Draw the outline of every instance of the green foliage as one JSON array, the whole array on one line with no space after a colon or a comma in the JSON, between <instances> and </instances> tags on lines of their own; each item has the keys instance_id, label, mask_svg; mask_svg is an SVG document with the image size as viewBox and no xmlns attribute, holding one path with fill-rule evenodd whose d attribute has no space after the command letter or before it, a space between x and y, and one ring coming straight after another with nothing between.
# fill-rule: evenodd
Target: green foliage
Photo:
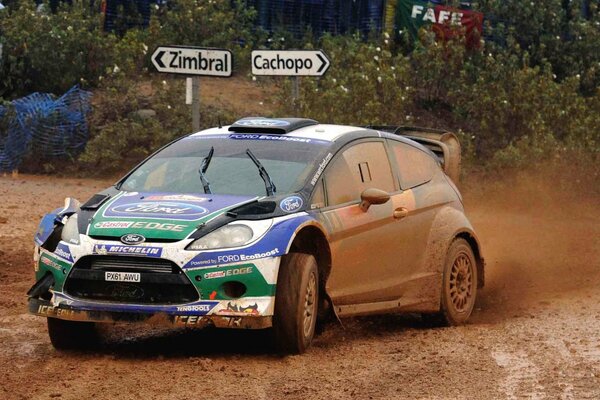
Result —
<instances>
[{"instance_id":1,"label":"green foliage","mask_svg":"<svg viewBox=\"0 0 600 400\"><path fill-rule=\"evenodd\" d=\"M341 37L325 37L320 44L332 59L332 68L323 79L302 79L299 113L326 122L357 124L393 124L398 125L416 123L458 131L465 150L466 159L478 164L498 168L553 159L559 152L587 152L590 156L589 160L596 160L600 151L600 102L598 96L585 97L580 94L580 77L568 77L561 81L556 78L550 65L534 66L527 53L522 51L516 42L511 42L504 48L489 44L477 51L468 51L460 40L447 43L436 42L428 32L421 32L422 38L409 56L391 53L388 39L383 38L378 42L364 42L357 38ZM281 113L292 113L292 102L288 85L282 89Z\"/></svg>"},{"instance_id":2,"label":"green foliage","mask_svg":"<svg viewBox=\"0 0 600 400\"><path fill-rule=\"evenodd\" d=\"M541 66L548 63L559 80L580 75L580 88L585 95L594 95L600 83L600 15L597 2L591 1L588 19L581 14L583 0L546 0L542 2L515 0L479 0L476 6L494 22L490 33L492 37L517 43L519 47L527 52L533 65Z\"/></svg>"},{"instance_id":3,"label":"green foliage","mask_svg":"<svg viewBox=\"0 0 600 400\"><path fill-rule=\"evenodd\" d=\"M159 15L154 13L148 29L131 29L119 36L103 31L101 14L90 5L90 0L74 0L72 6L63 4L56 13L36 11L34 1L18 0L0 14L0 42L3 46L3 55L0 64L0 98L15 98L37 91L61 94L77 83L87 87L97 87L102 78L115 74L122 74L136 79L151 66L150 55L157 45L183 45L225 47L234 51L237 67L247 68L255 35L251 29L255 12L242 6L239 1L233 5L228 1L198 0L179 0ZM47 4L44 10L50 10Z\"/></svg>"},{"instance_id":4,"label":"green foliage","mask_svg":"<svg viewBox=\"0 0 600 400\"><path fill-rule=\"evenodd\" d=\"M393 56L390 50L389 40L380 44L363 42L359 37L325 37L322 41L321 46L333 61L330 71L325 79L301 79L300 114L317 120L348 124L377 124L405 119L415 91L407 84L409 69L408 59L403 56ZM291 82L287 82L280 101L282 105L281 114L294 114L293 100L289 97Z\"/></svg>"},{"instance_id":5,"label":"green foliage","mask_svg":"<svg viewBox=\"0 0 600 400\"><path fill-rule=\"evenodd\" d=\"M3 54L0 66L0 97L10 98L28 94L33 91L51 92L61 94L76 83L96 83L104 68L110 61L111 48L115 45L115 38L110 35L98 35L101 23L99 14L91 14L89 2L76 2L68 9L62 8L55 14L35 11L35 2L21 1L0 12L0 31L2 35Z\"/></svg>"},{"instance_id":6,"label":"green foliage","mask_svg":"<svg viewBox=\"0 0 600 400\"><path fill-rule=\"evenodd\" d=\"M97 99L100 105L94 108L91 126L91 137L85 151L79 158L80 168L99 174L118 172L125 166L134 165L168 142L191 132L191 107L183 104L184 80L179 79L164 81L156 80L151 83L132 85L130 79L114 78L104 84ZM202 129L217 125L219 121L234 119L229 113L211 107L203 106L201 112L201 125ZM156 113L156 117L144 118L136 112L140 109L153 109Z\"/></svg>"}]
</instances>

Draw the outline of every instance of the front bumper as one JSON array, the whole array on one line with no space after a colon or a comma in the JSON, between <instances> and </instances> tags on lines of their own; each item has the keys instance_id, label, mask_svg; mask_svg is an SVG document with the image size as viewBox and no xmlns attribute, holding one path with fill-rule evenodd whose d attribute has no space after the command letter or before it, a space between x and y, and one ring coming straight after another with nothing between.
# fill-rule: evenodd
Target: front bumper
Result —
<instances>
[{"instance_id":1,"label":"front bumper","mask_svg":"<svg viewBox=\"0 0 600 400\"><path fill-rule=\"evenodd\" d=\"M194 327L199 328L213 326L219 328L254 329L264 329L272 326L272 316L208 315L196 315L182 312L178 313L170 311L152 312L129 311L125 309L118 311L113 311L106 309L91 309L79 308L63 303L55 305L50 301L30 297L28 306L30 314L46 317L56 318L74 321L101 322L140 322L159 325Z\"/></svg>"}]
</instances>

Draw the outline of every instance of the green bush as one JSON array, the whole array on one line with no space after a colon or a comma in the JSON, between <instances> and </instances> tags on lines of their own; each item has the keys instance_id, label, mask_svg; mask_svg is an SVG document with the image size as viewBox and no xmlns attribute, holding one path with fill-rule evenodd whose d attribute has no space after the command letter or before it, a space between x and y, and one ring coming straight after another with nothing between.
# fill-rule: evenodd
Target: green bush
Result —
<instances>
[{"instance_id":1,"label":"green bush","mask_svg":"<svg viewBox=\"0 0 600 400\"><path fill-rule=\"evenodd\" d=\"M60 95L77 83L85 87L96 87L106 75L121 74L137 79L151 66L150 55L157 45L187 45L232 48L238 67L246 68L249 64L249 54L255 39L252 27L255 12L236 2L205 0L178 0L169 8L159 15L153 14L150 25L147 29L131 29L119 36L104 32L101 13L90 5L90 0L74 0L72 6L63 4L56 13L50 13L47 3L44 12L36 11L34 2L27 0L17 0L0 13L0 42L4 48L0 65L0 98L10 99L26 95L34 91L49 92Z\"/></svg>"},{"instance_id":2,"label":"green bush","mask_svg":"<svg viewBox=\"0 0 600 400\"><path fill-rule=\"evenodd\" d=\"M564 149L588 152L596 160L600 146L600 102L598 96L586 97L580 94L580 78L573 76L560 81L556 78L549 63L537 67L515 41L510 41L504 49L489 43L480 50L468 51L460 40L447 43L436 42L431 35L421 31L422 37L410 56L391 53L388 39L382 38L379 43L365 42L358 38L340 37L325 37L320 44L332 59L332 66L326 77L319 79L305 79L301 80L300 114L325 122L356 124L421 124L458 131L464 146L466 159L478 164L501 168L511 163L518 164L522 161L532 162L550 159ZM281 114L292 113L289 83L282 88Z\"/></svg>"},{"instance_id":3,"label":"green bush","mask_svg":"<svg viewBox=\"0 0 600 400\"><path fill-rule=\"evenodd\" d=\"M98 93L97 99L98 105L94 109L91 119L91 138L84 152L79 158L80 169L87 171L93 171L96 175L117 172L131 167L148 156L158 148L175 139L191 132L191 108L183 103L184 79L157 80L143 83L144 91L141 84L132 84L128 78L120 77L106 82ZM233 115L227 111L204 105L201 110L201 128L215 127L220 121L229 121L234 119ZM155 117L143 118L137 114L138 109L150 109L156 112ZM141 94L142 92L153 93L149 95Z\"/></svg>"},{"instance_id":4,"label":"green bush","mask_svg":"<svg viewBox=\"0 0 600 400\"><path fill-rule=\"evenodd\" d=\"M35 12L35 3L23 0L0 12L0 28L3 53L0 65L0 97L12 98L38 91L62 94L75 84L96 84L99 76L103 74L105 67L111 63L111 54L116 40L114 36L99 34L101 25L100 15L91 13L89 3L80 1L74 3L72 7L62 8L56 14Z\"/></svg>"}]
</instances>

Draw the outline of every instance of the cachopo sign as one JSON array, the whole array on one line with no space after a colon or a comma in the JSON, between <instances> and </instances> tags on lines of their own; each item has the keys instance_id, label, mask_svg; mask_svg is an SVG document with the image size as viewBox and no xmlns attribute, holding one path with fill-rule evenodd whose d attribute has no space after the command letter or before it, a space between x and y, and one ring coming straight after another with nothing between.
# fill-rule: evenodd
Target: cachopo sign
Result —
<instances>
[{"instance_id":1,"label":"cachopo sign","mask_svg":"<svg viewBox=\"0 0 600 400\"><path fill-rule=\"evenodd\" d=\"M325 74L330 66L330 62L326 55L323 51L319 50L256 50L252 52L252 74L263 76L321 76Z\"/></svg>"}]
</instances>

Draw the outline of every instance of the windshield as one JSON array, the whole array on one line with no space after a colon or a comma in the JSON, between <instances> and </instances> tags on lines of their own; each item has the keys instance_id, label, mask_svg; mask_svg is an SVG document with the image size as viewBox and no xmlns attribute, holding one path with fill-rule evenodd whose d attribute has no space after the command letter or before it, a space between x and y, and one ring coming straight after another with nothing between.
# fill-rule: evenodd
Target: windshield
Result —
<instances>
[{"instance_id":1,"label":"windshield","mask_svg":"<svg viewBox=\"0 0 600 400\"><path fill-rule=\"evenodd\" d=\"M233 134L229 135L191 136L178 141L164 149L145 162L124 181L120 188L125 191L154 192L206 193L199 170L213 147L214 151L204 175L205 180L209 182L211 194L219 194L262 196L266 194L266 187L258 168L246 152L248 148L264 167L276 188L276 194L294 193L300 190L308 175L329 145L329 142L317 140L275 135Z\"/></svg>"}]
</instances>

